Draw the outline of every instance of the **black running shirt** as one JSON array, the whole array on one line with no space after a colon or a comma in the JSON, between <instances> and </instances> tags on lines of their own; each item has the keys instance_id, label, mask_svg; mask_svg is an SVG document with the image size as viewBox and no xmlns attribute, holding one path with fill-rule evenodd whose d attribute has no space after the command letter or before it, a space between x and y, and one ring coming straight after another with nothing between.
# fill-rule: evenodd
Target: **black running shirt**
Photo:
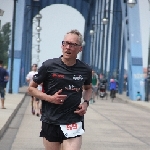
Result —
<instances>
[{"instance_id":1,"label":"black running shirt","mask_svg":"<svg viewBox=\"0 0 150 150\"><path fill-rule=\"evenodd\" d=\"M81 121L83 120L83 117L79 115L74 113L74 112L78 107L81 102L82 94L82 86L85 85L90 85L92 81L92 71L90 67L86 64L77 59L76 60L76 64L72 66L66 66L61 59L62 58L53 58L55 59L50 59L44 62L40 68L39 67L38 74L37 74L33 76L33 81L39 84L43 83L43 87L46 94L51 95L53 95L61 89L63 90L62 93L63 94L67 95L67 97L62 105L51 103L43 100L42 103L42 114L41 121L52 124L61 125L69 124Z\"/></svg>"}]
</instances>

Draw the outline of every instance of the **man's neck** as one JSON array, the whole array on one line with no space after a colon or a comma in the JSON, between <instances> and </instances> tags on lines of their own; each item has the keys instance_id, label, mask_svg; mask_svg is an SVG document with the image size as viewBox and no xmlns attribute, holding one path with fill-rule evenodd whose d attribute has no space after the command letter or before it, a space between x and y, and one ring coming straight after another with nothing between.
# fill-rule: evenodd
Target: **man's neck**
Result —
<instances>
[{"instance_id":1,"label":"man's neck","mask_svg":"<svg viewBox=\"0 0 150 150\"><path fill-rule=\"evenodd\" d=\"M76 64L76 59L64 59L63 57L61 58L64 64L68 66L74 66L72 65Z\"/></svg>"}]
</instances>

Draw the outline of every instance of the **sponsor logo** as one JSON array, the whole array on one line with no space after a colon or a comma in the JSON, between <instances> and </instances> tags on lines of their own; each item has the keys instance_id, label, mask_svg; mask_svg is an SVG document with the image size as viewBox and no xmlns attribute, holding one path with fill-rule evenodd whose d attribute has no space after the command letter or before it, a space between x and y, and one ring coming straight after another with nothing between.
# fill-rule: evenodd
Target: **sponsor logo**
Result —
<instances>
[{"instance_id":1,"label":"sponsor logo","mask_svg":"<svg viewBox=\"0 0 150 150\"><path fill-rule=\"evenodd\" d=\"M75 88L75 86L73 85L67 85L69 86L64 88L67 90L72 90L78 92L80 91L80 88Z\"/></svg>"},{"instance_id":2,"label":"sponsor logo","mask_svg":"<svg viewBox=\"0 0 150 150\"><path fill-rule=\"evenodd\" d=\"M52 76L54 78L64 78L64 75L60 74L53 73Z\"/></svg>"},{"instance_id":3,"label":"sponsor logo","mask_svg":"<svg viewBox=\"0 0 150 150\"><path fill-rule=\"evenodd\" d=\"M74 75L73 79L76 80L83 80L83 78L80 74L79 76Z\"/></svg>"}]
</instances>

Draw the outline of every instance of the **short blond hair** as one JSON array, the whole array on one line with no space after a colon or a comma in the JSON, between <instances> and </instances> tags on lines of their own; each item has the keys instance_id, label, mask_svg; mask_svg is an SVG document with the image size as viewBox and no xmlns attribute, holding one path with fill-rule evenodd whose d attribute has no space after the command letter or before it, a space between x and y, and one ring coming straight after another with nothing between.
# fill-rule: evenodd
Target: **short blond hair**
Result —
<instances>
[{"instance_id":1,"label":"short blond hair","mask_svg":"<svg viewBox=\"0 0 150 150\"><path fill-rule=\"evenodd\" d=\"M83 42L83 37L81 33L76 29L74 29L66 33L69 34L74 34L78 36L79 38L79 42L81 46Z\"/></svg>"}]
</instances>

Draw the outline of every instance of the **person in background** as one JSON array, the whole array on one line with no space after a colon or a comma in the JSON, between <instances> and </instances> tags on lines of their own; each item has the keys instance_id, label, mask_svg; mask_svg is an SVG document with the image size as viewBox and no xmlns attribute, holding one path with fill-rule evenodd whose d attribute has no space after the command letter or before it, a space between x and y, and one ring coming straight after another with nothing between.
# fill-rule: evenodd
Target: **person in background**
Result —
<instances>
[{"instance_id":1,"label":"person in background","mask_svg":"<svg viewBox=\"0 0 150 150\"><path fill-rule=\"evenodd\" d=\"M39 98L35 98L35 112L36 116L38 116L39 117L41 113L42 109L42 103L40 99ZM42 91L42 84L38 85L37 89L40 91Z\"/></svg>"},{"instance_id":2,"label":"person in background","mask_svg":"<svg viewBox=\"0 0 150 150\"><path fill-rule=\"evenodd\" d=\"M94 103L95 101L95 96L97 96L98 92L99 81L98 76L95 72L96 71L92 70L92 91L93 89L92 98Z\"/></svg>"},{"instance_id":3,"label":"person in background","mask_svg":"<svg viewBox=\"0 0 150 150\"><path fill-rule=\"evenodd\" d=\"M60 150L61 144L63 150L80 150L82 143L82 135L84 132L84 114L86 113L90 98L91 98L92 88L91 81L92 83L92 71L90 67L86 64L78 59L77 58L77 54L82 51L82 45L83 39L81 33L77 30L72 30L64 35L64 39L61 46L63 55L60 57L46 60L39 69L37 74L35 74L32 81L29 86L28 91L31 95L36 97L42 100L42 115L41 119L42 123L42 129L40 133L40 137L43 137L43 143L46 150ZM43 83L44 92L38 91L37 86L42 83ZM83 97L84 101L81 103L82 93L83 91Z\"/></svg>"},{"instance_id":4,"label":"person in background","mask_svg":"<svg viewBox=\"0 0 150 150\"><path fill-rule=\"evenodd\" d=\"M8 78L5 78L4 81L5 84L4 85L5 93L6 91L6 87L8 82ZM7 66L3 66L4 70L5 68L7 72L7 76L9 77L9 73L7 69Z\"/></svg>"},{"instance_id":5,"label":"person in background","mask_svg":"<svg viewBox=\"0 0 150 150\"><path fill-rule=\"evenodd\" d=\"M37 70L37 64L33 64L32 66L32 70L28 73L26 77L26 81L30 84L30 83L33 79L33 75L37 74L38 73ZM36 108L37 110L37 104L39 100L39 99L34 98L36 97L31 96L31 103L32 109L31 107L32 111L31 109L33 116L35 113ZM38 116L39 116L37 113L35 114Z\"/></svg>"},{"instance_id":6,"label":"person in background","mask_svg":"<svg viewBox=\"0 0 150 150\"><path fill-rule=\"evenodd\" d=\"M7 80L7 82L9 78L7 70L3 68L3 62L4 61L0 60L0 88L1 102L1 109L7 109L4 107L5 93L5 89L6 85L5 81Z\"/></svg>"},{"instance_id":7,"label":"person in background","mask_svg":"<svg viewBox=\"0 0 150 150\"><path fill-rule=\"evenodd\" d=\"M136 98L139 102L142 98L141 94L138 90L136 97Z\"/></svg>"},{"instance_id":8,"label":"person in background","mask_svg":"<svg viewBox=\"0 0 150 150\"><path fill-rule=\"evenodd\" d=\"M116 83L115 79L110 79L110 98L111 96L116 97Z\"/></svg>"}]
</instances>

